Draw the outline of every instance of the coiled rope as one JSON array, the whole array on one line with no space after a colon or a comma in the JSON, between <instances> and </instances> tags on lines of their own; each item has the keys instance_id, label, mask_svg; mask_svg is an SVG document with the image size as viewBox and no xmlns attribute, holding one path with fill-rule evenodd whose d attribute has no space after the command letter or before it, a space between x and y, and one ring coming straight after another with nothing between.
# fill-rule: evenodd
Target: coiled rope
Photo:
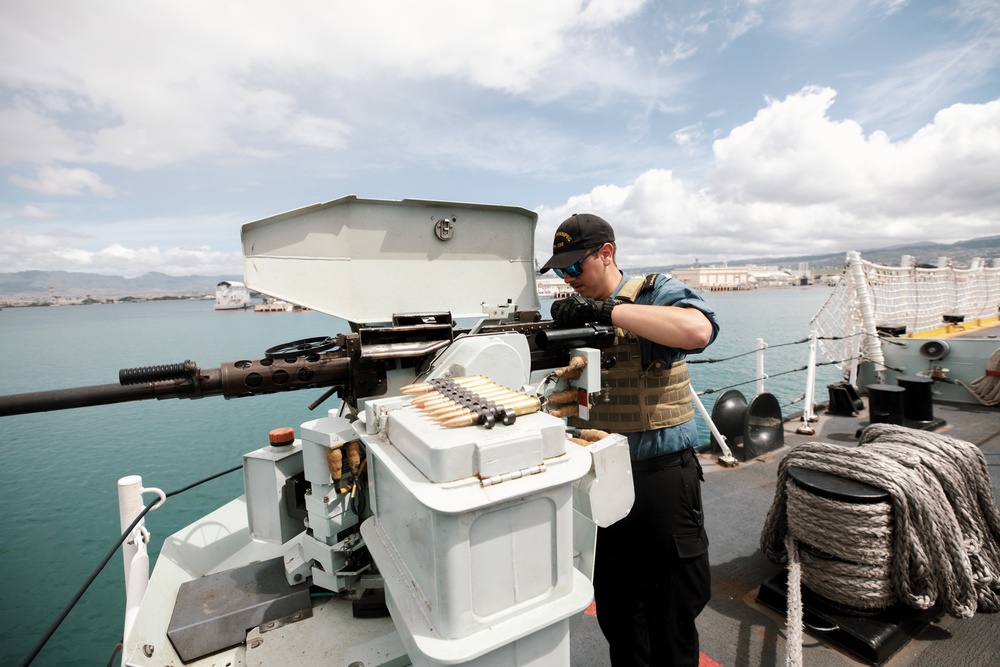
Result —
<instances>
[{"instance_id":1,"label":"coiled rope","mask_svg":"<svg viewBox=\"0 0 1000 667\"><path fill-rule=\"evenodd\" d=\"M955 382L966 388L982 405L991 406L1000 405L1000 348L997 348L988 359L986 373L985 375L973 381L969 385L959 382Z\"/></svg>"},{"instance_id":2,"label":"coiled rope","mask_svg":"<svg viewBox=\"0 0 1000 667\"><path fill-rule=\"evenodd\" d=\"M868 426L862 433L858 448L814 441L794 448L779 466L776 494L760 537L761 551L774 562L789 564L788 601L788 665L801 661L801 593L793 580L797 578L818 594L840 604L863 609L885 608L898 601L920 610L928 609L940 601L945 612L964 619L977 612L1000 612L1000 515L991 488L985 458L975 445L934 433L881 423ZM883 489L890 497L890 502L869 504L841 502L819 497L800 489L787 475L791 466L828 473Z\"/></svg>"}]
</instances>

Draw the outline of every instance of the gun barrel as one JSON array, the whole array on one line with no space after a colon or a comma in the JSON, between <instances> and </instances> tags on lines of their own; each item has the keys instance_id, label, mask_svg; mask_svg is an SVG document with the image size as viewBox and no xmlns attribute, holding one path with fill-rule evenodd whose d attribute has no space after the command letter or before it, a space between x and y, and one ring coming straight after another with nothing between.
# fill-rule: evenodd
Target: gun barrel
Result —
<instances>
[{"instance_id":1,"label":"gun barrel","mask_svg":"<svg viewBox=\"0 0 1000 667\"><path fill-rule=\"evenodd\" d=\"M332 355L319 355L311 357L300 356L286 359L226 362L219 368L205 369L191 368L188 378L128 384L106 384L0 396L0 417L23 414L153 399L184 398L197 398L219 395L230 398L288 391L299 389L342 385L351 382L351 358ZM128 377L130 368L122 371Z\"/></svg>"},{"instance_id":2,"label":"gun barrel","mask_svg":"<svg viewBox=\"0 0 1000 667\"><path fill-rule=\"evenodd\" d=\"M106 384L0 396L0 416L5 416L100 405L145 400L158 397L154 385L142 385L122 386L118 384Z\"/></svg>"}]
</instances>

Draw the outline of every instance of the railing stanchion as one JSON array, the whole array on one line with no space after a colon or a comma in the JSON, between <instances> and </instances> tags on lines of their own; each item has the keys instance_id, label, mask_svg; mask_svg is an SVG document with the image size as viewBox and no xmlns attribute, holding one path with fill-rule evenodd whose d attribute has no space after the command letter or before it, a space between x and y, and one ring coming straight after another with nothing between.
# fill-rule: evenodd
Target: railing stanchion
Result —
<instances>
[{"instance_id":1,"label":"railing stanchion","mask_svg":"<svg viewBox=\"0 0 1000 667\"><path fill-rule=\"evenodd\" d=\"M810 331L809 348L809 357L807 369L807 382L804 402L805 404L802 411L801 424L796 430L798 434L811 435L815 434L815 429L809 424L818 420L814 410L815 398L816 361L817 339L818 335L816 330Z\"/></svg>"},{"instance_id":2,"label":"railing stanchion","mask_svg":"<svg viewBox=\"0 0 1000 667\"><path fill-rule=\"evenodd\" d=\"M126 604L123 637L123 653L149 581L149 559L146 548L149 533L145 530L144 519L133 528L132 532L122 545L126 594ZM126 531L145 508L143 501L143 493L156 493L160 499L154 508L162 505L166 497L162 490L154 488L143 488L141 476L133 475L118 479L119 509L121 530Z\"/></svg>"},{"instance_id":3,"label":"railing stanchion","mask_svg":"<svg viewBox=\"0 0 1000 667\"><path fill-rule=\"evenodd\" d=\"M764 381L765 377L764 372L764 352L767 347L767 345L762 338L756 338L756 347L757 351L756 356L756 395L761 395L764 391Z\"/></svg>"},{"instance_id":4,"label":"railing stanchion","mask_svg":"<svg viewBox=\"0 0 1000 667\"><path fill-rule=\"evenodd\" d=\"M860 360L860 356L861 340L864 334L860 329L853 338L851 352L851 356L849 376L849 384L857 389L858 371Z\"/></svg>"}]
</instances>

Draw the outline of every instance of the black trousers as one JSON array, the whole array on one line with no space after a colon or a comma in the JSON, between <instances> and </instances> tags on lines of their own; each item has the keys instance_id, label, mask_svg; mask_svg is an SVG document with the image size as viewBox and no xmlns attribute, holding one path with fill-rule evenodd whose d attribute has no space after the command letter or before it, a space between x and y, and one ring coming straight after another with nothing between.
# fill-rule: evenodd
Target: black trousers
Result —
<instances>
[{"instance_id":1,"label":"black trousers","mask_svg":"<svg viewBox=\"0 0 1000 667\"><path fill-rule=\"evenodd\" d=\"M611 663L615 667L698 667L700 651L695 620L709 600L711 591L710 572L700 485L702 480L700 464L691 449L683 452L633 464L635 502L628 516L609 527L598 530L594 577L595 597L599 624L610 646Z\"/></svg>"}]
</instances>

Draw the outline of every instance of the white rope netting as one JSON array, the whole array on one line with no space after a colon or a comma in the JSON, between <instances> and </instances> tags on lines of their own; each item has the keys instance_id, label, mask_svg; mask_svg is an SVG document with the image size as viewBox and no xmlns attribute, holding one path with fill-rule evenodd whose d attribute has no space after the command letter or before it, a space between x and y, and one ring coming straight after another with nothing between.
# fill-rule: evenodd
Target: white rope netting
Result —
<instances>
[{"instance_id":1,"label":"white rope netting","mask_svg":"<svg viewBox=\"0 0 1000 667\"><path fill-rule=\"evenodd\" d=\"M861 259L857 253L850 253L845 273L824 305L810 322L820 337L819 350L830 362L851 359L854 342L851 337L861 335L860 350L862 358L881 363L881 353L873 327L885 325L905 326L909 334L941 327L944 315L961 314L967 319L995 316L1000 302L1000 267L980 266L968 269L942 268L918 268L913 262L910 266L893 267L878 265ZM847 376L850 362L844 362L843 373Z\"/></svg>"}]
</instances>

